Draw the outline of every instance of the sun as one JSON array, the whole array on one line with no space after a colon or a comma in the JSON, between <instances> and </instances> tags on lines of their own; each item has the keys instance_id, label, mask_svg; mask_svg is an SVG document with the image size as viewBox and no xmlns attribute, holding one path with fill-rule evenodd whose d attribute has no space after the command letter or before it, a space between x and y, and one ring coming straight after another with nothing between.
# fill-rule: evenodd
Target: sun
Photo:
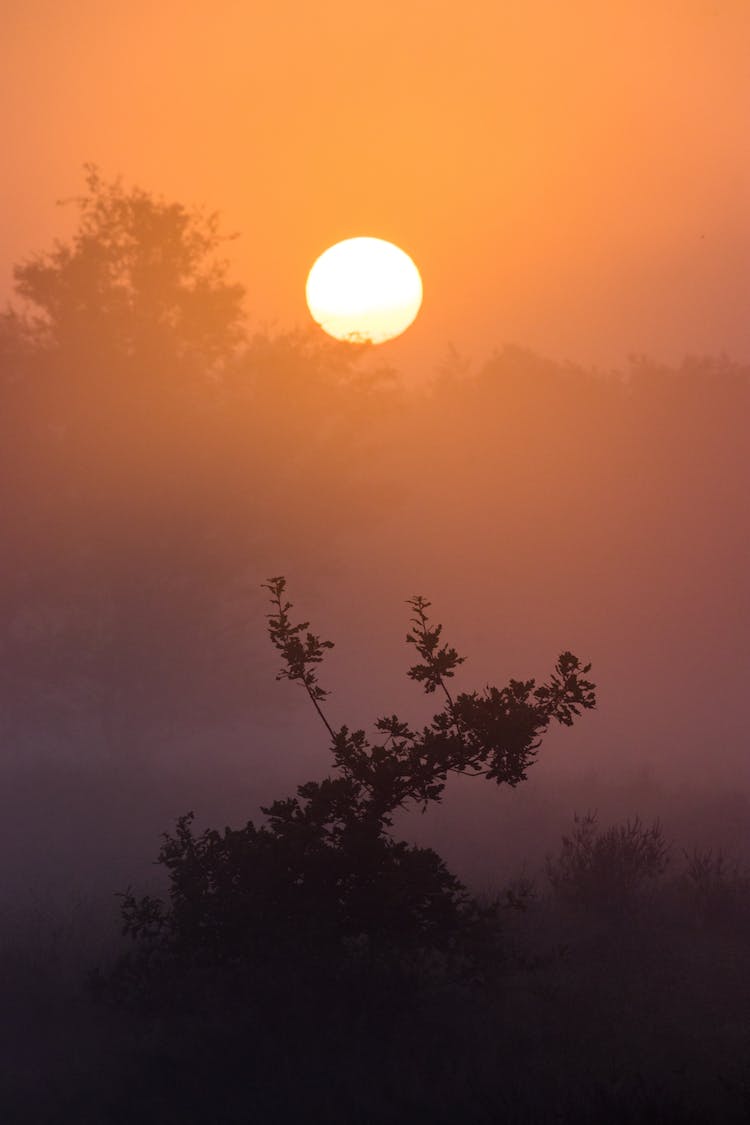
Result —
<instances>
[{"instance_id":1,"label":"sun","mask_svg":"<svg viewBox=\"0 0 750 1125\"><path fill-rule=\"evenodd\" d=\"M419 271L409 255L391 242L371 237L355 237L340 242L330 247L317 259L309 273L306 286L306 299L312 317L325 332L337 339L355 342L379 344L399 336L414 322L422 303L423 289Z\"/></svg>"}]
</instances>

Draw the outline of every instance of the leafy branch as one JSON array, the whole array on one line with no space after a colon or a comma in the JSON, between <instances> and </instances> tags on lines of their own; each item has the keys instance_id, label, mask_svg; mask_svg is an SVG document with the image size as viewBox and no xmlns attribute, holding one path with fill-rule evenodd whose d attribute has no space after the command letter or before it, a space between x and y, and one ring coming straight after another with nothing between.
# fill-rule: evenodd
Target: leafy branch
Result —
<instances>
[{"instance_id":1,"label":"leafy branch","mask_svg":"<svg viewBox=\"0 0 750 1125\"><path fill-rule=\"evenodd\" d=\"M284 600L285 579L277 576L264 585L272 594L274 613L269 616L271 640L284 657L285 667L278 676L302 683L331 735L334 764L346 785L350 819L368 819L384 828L391 825L393 812L411 802L423 806L441 799L450 772L483 777L514 787L527 777L527 770L534 761L543 735L553 721L569 726L581 712L595 707L595 685L587 678L591 665L583 665L570 651L561 654L548 681L538 686L535 680L512 680L501 689L489 685L484 691L452 695L446 683L464 660L453 646L441 643L442 625L432 625L427 612L431 604L419 595L407 601L413 612L407 643L414 644L421 659L407 673L431 695L440 687L448 704L419 732L394 714L377 720L376 729L386 736L382 743L370 743L363 730L333 729L319 706L327 694L317 683L317 667L330 644L309 632L309 622L293 625L289 617L290 603ZM322 788L311 782L297 793L309 808L313 795L319 813ZM339 802L334 818L342 826L347 819ZM291 814L302 812L297 799L292 799Z\"/></svg>"},{"instance_id":2,"label":"leafy branch","mask_svg":"<svg viewBox=\"0 0 750 1125\"><path fill-rule=\"evenodd\" d=\"M286 581L283 575L271 578L262 586L270 591L274 612L266 616L269 621L268 632L273 644L282 655L284 666L276 676L277 680L285 679L301 683L332 738L336 735L319 704L330 694L318 684L316 666L322 662L324 650L334 648L333 642L321 639L309 631L309 621L293 625L288 613L293 604L284 599Z\"/></svg>"},{"instance_id":3,"label":"leafy branch","mask_svg":"<svg viewBox=\"0 0 750 1125\"><path fill-rule=\"evenodd\" d=\"M443 690L452 709L453 701L445 680L454 676L456 667L466 659L458 655L456 649L448 645L439 646L442 624L430 628L427 610L432 604L418 594L407 601L414 613L411 622L413 629L407 636L407 643L414 644L425 663L412 666L408 673L409 677L418 682L423 683L425 692L432 693L439 687Z\"/></svg>"}]
</instances>

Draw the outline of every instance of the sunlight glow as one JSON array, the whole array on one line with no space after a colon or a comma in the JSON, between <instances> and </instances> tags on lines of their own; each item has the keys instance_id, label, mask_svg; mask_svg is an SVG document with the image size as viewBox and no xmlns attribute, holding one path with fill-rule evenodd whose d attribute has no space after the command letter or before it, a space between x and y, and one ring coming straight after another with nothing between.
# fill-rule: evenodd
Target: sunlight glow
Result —
<instances>
[{"instance_id":1,"label":"sunlight glow","mask_svg":"<svg viewBox=\"0 0 750 1125\"><path fill-rule=\"evenodd\" d=\"M312 317L326 333L340 340L378 344L394 338L402 333L413 323L420 309L423 292L420 274L411 258L394 244L377 238L357 237L340 242L326 250L315 262L308 276L306 288L307 303Z\"/></svg>"}]
</instances>

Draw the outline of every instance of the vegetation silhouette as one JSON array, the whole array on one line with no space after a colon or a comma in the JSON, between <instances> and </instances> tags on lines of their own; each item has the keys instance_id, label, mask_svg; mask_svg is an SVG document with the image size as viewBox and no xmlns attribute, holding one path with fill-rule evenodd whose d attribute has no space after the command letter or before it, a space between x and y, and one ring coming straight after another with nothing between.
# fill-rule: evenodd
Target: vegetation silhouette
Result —
<instances>
[{"instance_id":1,"label":"vegetation silhouette","mask_svg":"<svg viewBox=\"0 0 750 1125\"><path fill-rule=\"evenodd\" d=\"M708 628L727 658L720 705L737 724L741 684L733 646L745 599L740 579L725 584L748 545L746 420L750 390L747 368L723 358L693 358L673 369L639 358L620 371L603 374L506 346L473 370L450 354L438 382L399 388L390 372L373 367L375 356L306 333L254 333L224 256L230 248L215 216L111 180L89 167L81 193L70 204L76 221L72 237L18 264L13 308L0 315L0 482L5 547L0 563L0 672L3 733L20 754L129 763L138 754L140 772L150 770L168 741L167 757L254 721L268 697L246 673L259 648L241 610L256 597L257 575L297 567L316 584L333 571L351 591L363 557L384 557L384 542L404 542L409 566L416 550L432 555L435 583L462 598L443 545L446 528L471 561L473 580L487 590L487 618L504 612L500 591L520 591L505 619L512 650L552 643L557 630L584 629L579 646L612 663L613 675L649 697L610 720L616 766L626 759L625 747L652 729L661 689L646 671L636 619L659 617L664 635L693 662L659 661L661 685L669 684L673 705L712 671L708 647L692 646L693 634ZM389 599L398 579L390 564L381 571ZM711 707L696 689L702 708L703 734L710 732ZM674 735L688 741L696 725Z\"/></svg>"},{"instance_id":2,"label":"vegetation silhouette","mask_svg":"<svg viewBox=\"0 0 750 1125\"><path fill-rule=\"evenodd\" d=\"M669 849L658 821L647 827L638 818L603 829L599 827L596 812L575 816L571 835L564 835L558 857L548 861L547 870L551 886L563 900L574 905L613 911L621 914L632 909L638 896L665 873L669 859Z\"/></svg>"},{"instance_id":3,"label":"vegetation silhouette","mask_svg":"<svg viewBox=\"0 0 750 1125\"><path fill-rule=\"evenodd\" d=\"M15 303L0 315L0 435L5 471L1 490L7 548L0 563L0 602L3 723L16 742L44 743L52 729L79 748L83 729L104 753L126 760L164 724L229 721L248 710L247 637L236 621L235 606L246 599L249 572L261 553L285 554L287 537L275 514L279 507L303 533L309 564L335 534L328 511L347 508L356 524L358 474L338 472L339 459L352 460L357 417L378 418L380 394L376 375L354 380L360 352L293 332L271 338L247 331L244 288L230 279L218 217L107 179L88 165L82 194L70 201L78 220L72 236L15 267ZM299 475L304 475L314 495L299 495Z\"/></svg>"},{"instance_id":4,"label":"vegetation silhouette","mask_svg":"<svg viewBox=\"0 0 750 1125\"><path fill-rule=\"evenodd\" d=\"M3 928L0 937L5 1049L0 1105L4 1122L748 1121L747 953L750 937L750 877L727 853L747 840L747 805L737 784L743 765L749 370L724 358L690 358L673 368L640 358L605 374L505 346L476 369L450 353L435 384L401 388L373 355L300 333L251 333L216 218L88 171L69 241L19 264L15 306L0 316L0 706L4 806ZM365 568L374 576L362 620L373 622L387 590L430 557L434 581L466 616L502 622L507 652L540 652L559 631L593 653L614 690L596 735L604 790L638 752L659 764L669 829L693 848L679 871L666 869L663 836L652 820L606 823L584 816L568 832L545 875L498 888L527 850L532 872L570 802L592 801L575 765L465 861L465 886L437 853L398 839L405 813L438 803L454 773L479 774L505 788L520 784L547 728L536 719L566 722L535 683L460 694L453 687L461 658L412 598L413 680L443 707L426 728L385 715L370 738L332 723L318 677L328 644L293 618L278 578L257 592L258 575L295 566L315 589L333 574L345 605ZM78 984L108 928L107 906L75 909L76 921L60 927L49 886L63 897L90 881L110 895L173 809L212 801L210 819L238 817L277 771L291 793L305 738L273 725L273 755L247 758L247 733L274 716L249 621L265 592L275 599L270 624L283 669L317 707L330 737L331 771L239 830L199 832L189 815L163 840L162 899L124 899L128 954L104 988L137 1003L138 1013L84 1003ZM677 799L674 781L698 764L706 804ZM733 748L732 801L710 799L722 759ZM366 689L380 690L383 663L375 621ZM495 659L495 629L478 630L478 658ZM39 896L38 912L26 919L14 888ZM243 768L232 754L232 735L242 740ZM338 620L347 639L363 622ZM492 887L487 903L468 888Z\"/></svg>"},{"instance_id":5,"label":"vegetation silhouette","mask_svg":"<svg viewBox=\"0 0 750 1125\"><path fill-rule=\"evenodd\" d=\"M126 190L119 179L107 182L95 165L85 165L85 192L72 200L81 216L70 244L58 242L50 252L33 255L14 269L16 291L26 308L6 315L6 332L12 328L33 346L65 354L70 358L96 354L99 380L116 389L119 372L108 366L116 359L133 362L133 371L151 372L154 357L173 368L179 363L205 376L219 361L226 360L243 337L243 287L227 279L227 263L217 255L227 236L220 235L218 215L168 202L138 188Z\"/></svg>"},{"instance_id":6,"label":"vegetation silhouette","mask_svg":"<svg viewBox=\"0 0 750 1125\"><path fill-rule=\"evenodd\" d=\"M310 631L308 621L293 622L284 577L274 577L265 586L272 598L269 637L283 659L279 677L302 686L330 735L334 775L298 786L297 795L263 808L265 824L193 833L192 812L180 818L174 835L166 834L159 858L169 877L169 901L126 894L123 904L124 931L135 940L136 950L120 964L119 979L145 995L187 971L239 968L262 980L273 963L287 973L292 963L312 975L324 967L338 975L352 962L402 971L461 965L477 970L474 954L489 939L496 910L480 907L434 851L393 839L391 832L395 811L441 801L449 773L482 776L499 785L516 786L524 780L552 721L571 726L577 716L595 706L595 686L586 676L591 669L568 651L561 654L547 683L513 680L505 687L452 694L447 684L464 658L441 638L442 626L430 624L429 602L419 595L410 599L411 630L406 638L421 659L407 673L430 694L440 691L446 703L420 731L393 714L375 721L381 740L371 743L363 730L335 729L322 709L328 694L318 680L318 667L333 644Z\"/></svg>"},{"instance_id":7,"label":"vegetation silhouette","mask_svg":"<svg viewBox=\"0 0 750 1125\"><path fill-rule=\"evenodd\" d=\"M174 471L178 458L203 460L209 435L201 436L197 416L206 406L206 388L230 362L244 336L243 287L228 281L217 217L105 180L94 166L87 166L84 193L71 201L79 220L71 238L15 267L16 304L0 316L0 420L4 448L14 470L3 496L9 507L8 534L14 548L3 578L14 600L5 613L28 614L36 623L32 630L5 629L6 720L19 738L30 731L39 738L50 725L70 734L93 719L105 748L132 751L156 709L163 709L172 692L162 673L160 705L147 687L159 668L177 667L163 657L177 630L206 631L208 606L197 594L201 587L215 589L235 564L206 549L210 528L205 500L211 486L198 490L195 474L187 474L184 492ZM148 618L163 625L152 632L152 645L142 644ZM188 554L188 517L192 522L192 551ZM187 494L192 496L190 517L185 510Z\"/></svg>"}]
</instances>

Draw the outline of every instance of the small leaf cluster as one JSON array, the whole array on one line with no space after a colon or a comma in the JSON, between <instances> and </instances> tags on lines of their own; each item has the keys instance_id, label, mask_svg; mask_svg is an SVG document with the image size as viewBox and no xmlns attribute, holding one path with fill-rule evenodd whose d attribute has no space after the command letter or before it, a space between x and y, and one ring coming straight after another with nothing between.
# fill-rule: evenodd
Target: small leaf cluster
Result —
<instances>
[{"instance_id":1,"label":"small leaf cluster","mask_svg":"<svg viewBox=\"0 0 750 1125\"><path fill-rule=\"evenodd\" d=\"M440 645L442 625L430 626L427 611L432 604L421 596L417 595L407 601L414 614L411 621L412 631L407 634L407 643L413 644L425 663L412 665L408 673L410 678L424 685L425 692L433 694L439 686L445 690L445 680L454 676L456 668L465 661L452 646Z\"/></svg>"},{"instance_id":2,"label":"small leaf cluster","mask_svg":"<svg viewBox=\"0 0 750 1125\"><path fill-rule=\"evenodd\" d=\"M333 648L333 642L323 640L309 631L309 621L292 625L289 614L292 604L284 599L286 581L283 576L270 578L262 587L270 591L274 610L268 617L268 630L271 641L281 654L284 664L276 679L288 679L293 682L300 682L314 701L323 701L329 693L317 683L316 665L322 663L324 650Z\"/></svg>"}]
</instances>

